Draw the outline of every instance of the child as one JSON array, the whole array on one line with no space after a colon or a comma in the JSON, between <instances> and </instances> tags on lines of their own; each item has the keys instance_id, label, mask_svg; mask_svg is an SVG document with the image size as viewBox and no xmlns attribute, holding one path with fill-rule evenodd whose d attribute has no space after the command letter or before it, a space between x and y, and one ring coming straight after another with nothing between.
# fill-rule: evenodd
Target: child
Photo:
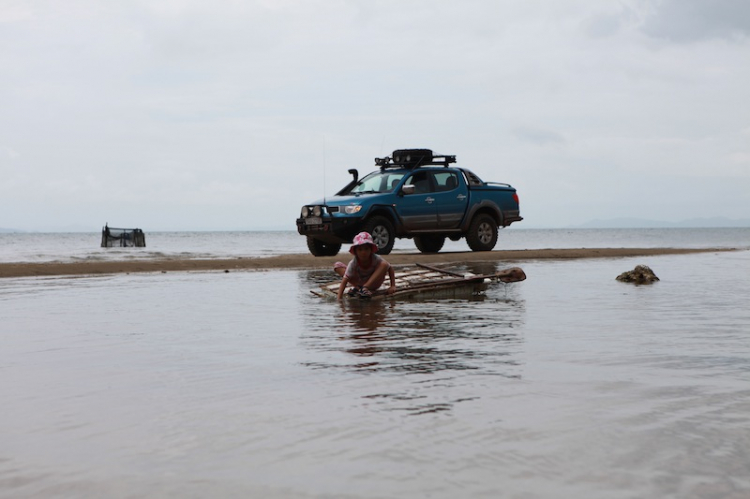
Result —
<instances>
[{"instance_id":1,"label":"child","mask_svg":"<svg viewBox=\"0 0 750 499\"><path fill-rule=\"evenodd\" d=\"M347 265L337 261L334 267L334 271L343 278L339 287L337 297L341 299L347 284L351 283L353 287L348 294L362 298L371 298L372 292L380 287L384 283L387 272L390 280L390 286L387 291L388 295L395 292L395 274L390 264L376 253L379 249L368 232L361 232L355 236L349 251L355 258Z\"/></svg>"}]
</instances>

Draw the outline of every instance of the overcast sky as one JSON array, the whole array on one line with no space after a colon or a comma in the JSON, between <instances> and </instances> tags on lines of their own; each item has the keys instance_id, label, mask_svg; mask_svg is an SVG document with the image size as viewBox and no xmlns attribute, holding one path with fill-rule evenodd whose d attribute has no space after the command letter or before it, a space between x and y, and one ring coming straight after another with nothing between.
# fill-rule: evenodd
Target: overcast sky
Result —
<instances>
[{"instance_id":1,"label":"overcast sky","mask_svg":"<svg viewBox=\"0 0 750 499\"><path fill-rule=\"evenodd\" d=\"M104 225L160 230L293 229L301 205L334 193L349 180L348 168L373 171L374 159L400 148L428 148L451 155L486 180L509 183L518 189L525 227L563 227L597 219L629 217L674 221L698 217L750 218L750 4L747 0L581 1L426 0L90 1L0 0L0 228L31 230L98 230Z\"/></svg>"}]
</instances>

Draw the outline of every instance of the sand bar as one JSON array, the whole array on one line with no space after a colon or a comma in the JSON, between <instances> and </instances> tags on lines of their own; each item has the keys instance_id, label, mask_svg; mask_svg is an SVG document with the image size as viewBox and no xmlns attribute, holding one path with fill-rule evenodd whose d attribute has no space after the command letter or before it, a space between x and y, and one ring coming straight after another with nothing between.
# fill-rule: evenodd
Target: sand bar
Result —
<instances>
[{"instance_id":1,"label":"sand bar","mask_svg":"<svg viewBox=\"0 0 750 499\"><path fill-rule=\"evenodd\" d=\"M279 255L270 257L221 259L169 259L110 261L20 263L0 263L0 278L47 276L73 276L124 273L210 271L228 272L246 270L297 269L331 268L335 261L349 262L351 256L343 251L335 257L314 257L308 254ZM615 258L734 251L732 248L580 248L572 249L499 250L488 252L444 252L435 254L405 253L387 255L386 259L394 266L419 262L428 264L441 263L454 263L488 261L517 263L531 260L554 259Z\"/></svg>"}]
</instances>

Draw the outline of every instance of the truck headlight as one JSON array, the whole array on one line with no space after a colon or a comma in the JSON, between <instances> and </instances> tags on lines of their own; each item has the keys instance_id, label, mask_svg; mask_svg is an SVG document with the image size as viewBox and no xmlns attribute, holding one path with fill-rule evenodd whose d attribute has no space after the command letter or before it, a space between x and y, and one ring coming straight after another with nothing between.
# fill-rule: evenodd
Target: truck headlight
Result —
<instances>
[{"instance_id":1,"label":"truck headlight","mask_svg":"<svg viewBox=\"0 0 750 499\"><path fill-rule=\"evenodd\" d=\"M362 209L361 205L348 205L350 206L345 206L344 209L345 213L349 214L353 214L357 213Z\"/></svg>"},{"instance_id":2,"label":"truck headlight","mask_svg":"<svg viewBox=\"0 0 750 499\"><path fill-rule=\"evenodd\" d=\"M320 217L322 214L322 207L320 206L314 206L312 210L313 216L318 217Z\"/></svg>"},{"instance_id":3,"label":"truck headlight","mask_svg":"<svg viewBox=\"0 0 750 499\"><path fill-rule=\"evenodd\" d=\"M301 209L301 218L304 218L308 216L309 214L309 207L305 206L304 205Z\"/></svg>"}]
</instances>

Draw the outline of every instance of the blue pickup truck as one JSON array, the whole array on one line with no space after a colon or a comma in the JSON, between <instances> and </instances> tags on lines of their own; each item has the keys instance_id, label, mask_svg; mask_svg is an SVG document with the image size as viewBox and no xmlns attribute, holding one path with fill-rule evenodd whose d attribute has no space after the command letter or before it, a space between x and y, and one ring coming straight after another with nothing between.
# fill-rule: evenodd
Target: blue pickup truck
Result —
<instances>
[{"instance_id":1,"label":"blue pickup truck","mask_svg":"<svg viewBox=\"0 0 750 499\"><path fill-rule=\"evenodd\" d=\"M443 247L446 238L456 241L464 236L472 251L491 251L497 242L498 227L504 227L521 220L518 195L513 187L507 184L485 182L468 169L450 166L457 161L455 156L435 155L430 149L404 149L394 151L391 157L375 158L377 170L360 179L356 169L348 170L354 179L332 197L303 206L296 223L299 234L306 236L309 250L314 256L332 256L339 252L343 243L350 243L355 235L363 230L369 232L378 246L380 254L390 254L396 238L413 238L418 249L424 253L436 253Z\"/></svg>"}]
</instances>

